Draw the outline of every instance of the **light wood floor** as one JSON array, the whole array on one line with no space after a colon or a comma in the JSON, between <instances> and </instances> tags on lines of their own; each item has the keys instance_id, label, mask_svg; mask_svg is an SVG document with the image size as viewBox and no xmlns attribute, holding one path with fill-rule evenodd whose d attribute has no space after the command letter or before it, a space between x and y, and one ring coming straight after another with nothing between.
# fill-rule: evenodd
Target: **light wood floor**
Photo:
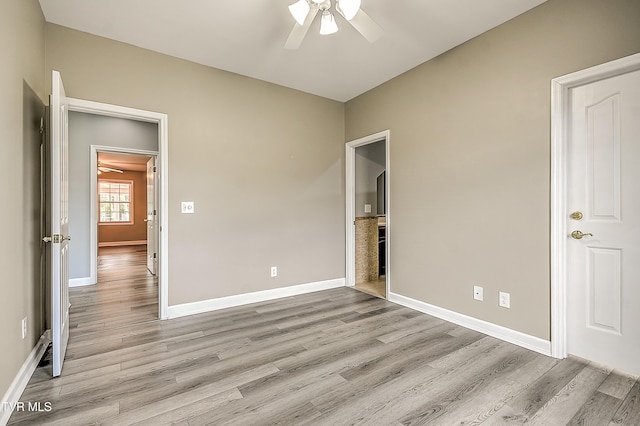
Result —
<instances>
[{"instance_id":1,"label":"light wood floor","mask_svg":"<svg viewBox=\"0 0 640 426\"><path fill-rule=\"evenodd\" d=\"M126 246L122 247L103 247L99 249L98 268L98 285L70 288L70 336L73 343L73 337L89 334L125 325L145 322L158 319L158 290L157 279L149 273L146 267L146 246Z\"/></svg>"},{"instance_id":2,"label":"light wood floor","mask_svg":"<svg viewBox=\"0 0 640 426\"><path fill-rule=\"evenodd\" d=\"M50 368L45 364L36 371L21 400L27 402L51 402L51 412L15 412L9 424L84 425L90 424L266 425L401 425L535 424L542 425L640 425L640 383L635 379L577 359L555 360L352 289L341 288L167 321L150 320L142 314L137 324L122 322L138 310L132 299L140 298L140 311L152 305L151 279L137 277L128 286L116 279L105 290L106 307L96 302L102 295L72 288L74 329L61 378L49 379ZM113 262L120 262L121 276L138 267L113 256Z\"/></svg>"},{"instance_id":3,"label":"light wood floor","mask_svg":"<svg viewBox=\"0 0 640 426\"><path fill-rule=\"evenodd\" d=\"M381 276L377 281L373 281L361 282L356 283L355 288L359 290L370 294L376 296L386 299L386 280L385 276Z\"/></svg>"}]
</instances>

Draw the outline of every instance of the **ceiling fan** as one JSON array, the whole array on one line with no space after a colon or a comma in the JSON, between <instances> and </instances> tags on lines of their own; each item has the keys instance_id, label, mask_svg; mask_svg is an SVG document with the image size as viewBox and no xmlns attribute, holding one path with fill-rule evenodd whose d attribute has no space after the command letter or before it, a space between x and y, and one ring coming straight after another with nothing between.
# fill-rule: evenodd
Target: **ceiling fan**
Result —
<instances>
[{"instance_id":1,"label":"ceiling fan","mask_svg":"<svg viewBox=\"0 0 640 426\"><path fill-rule=\"evenodd\" d=\"M118 173L123 173L123 170L118 169L104 166L102 166L99 162L97 167L99 175L100 173L104 173L113 172Z\"/></svg>"},{"instance_id":2,"label":"ceiling fan","mask_svg":"<svg viewBox=\"0 0 640 426\"><path fill-rule=\"evenodd\" d=\"M338 27L331 9L332 5L331 0L299 0L295 3L290 5L289 9L296 22L286 42L284 47L291 50L298 49L302 43L307 33L317 14L321 11L321 18L320 35L332 34L338 31ZM337 0L334 9L342 16L366 39L372 44L382 36L383 32L382 28L377 24L360 8L361 4L361 0Z\"/></svg>"}]
</instances>

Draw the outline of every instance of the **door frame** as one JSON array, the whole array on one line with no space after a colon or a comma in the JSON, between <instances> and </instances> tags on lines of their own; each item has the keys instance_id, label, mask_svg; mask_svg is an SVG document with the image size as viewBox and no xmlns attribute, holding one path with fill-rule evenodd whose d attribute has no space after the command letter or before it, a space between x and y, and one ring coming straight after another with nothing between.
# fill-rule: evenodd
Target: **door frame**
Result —
<instances>
[{"instance_id":1,"label":"door frame","mask_svg":"<svg viewBox=\"0 0 640 426\"><path fill-rule=\"evenodd\" d=\"M373 143L385 141L385 193L386 213L385 222L385 255L386 299L389 300L391 277L391 261L390 256L391 236L391 210L390 159L390 130L386 130L351 141L346 143L346 150L345 161L346 171L345 175L346 185L346 269L345 286L355 287L355 228L354 224L355 220L356 180L355 162L356 148Z\"/></svg>"},{"instance_id":2,"label":"door frame","mask_svg":"<svg viewBox=\"0 0 640 426\"><path fill-rule=\"evenodd\" d=\"M569 121L570 89L587 84L640 69L640 53L639 53L553 79L551 83L551 195L550 204L551 212L550 234L551 310L551 356L564 359L568 355L567 340L567 311L568 261L566 244L568 235L566 206L568 193L566 172L569 158L568 149L570 123Z\"/></svg>"},{"instance_id":3,"label":"door frame","mask_svg":"<svg viewBox=\"0 0 640 426\"><path fill-rule=\"evenodd\" d=\"M158 143L157 160L158 180L159 184L157 189L159 194L158 211L158 218L160 226L158 230L158 290L159 319L168 319L168 210L168 118L167 114L74 98L67 98L69 111L79 112L111 117L154 123L158 124ZM97 260L97 235L92 235L91 250L94 250L94 241L96 253L91 253L92 263ZM95 207L92 202L92 212L95 212ZM97 156L96 162L93 174L97 168ZM92 234L98 230L92 228ZM125 151L121 148L115 149L119 151ZM91 274L95 273L92 266Z\"/></svg>"},{"instance_id":4,"label":"door frame","mask_svg":"<svg viewBox=\"0 0 640 426\"><path fill-rule=\"evenodd\" d=\"M93 284L97 283L97 267L98 247L99 243L98 238L98 231L99 227L98 214L97 186L98 176L97 171L98 163L97 158L99 153L103 152L142 155L155 158L157 160L159 153L158 151L152 151L117 147L94 145L90 145L90 192L91 190L90 199L91 206L90 209L90 221L91 225L90 244L90 282ZM157 187L153 189L157 192Z\"/></svg>"}]
</instances>

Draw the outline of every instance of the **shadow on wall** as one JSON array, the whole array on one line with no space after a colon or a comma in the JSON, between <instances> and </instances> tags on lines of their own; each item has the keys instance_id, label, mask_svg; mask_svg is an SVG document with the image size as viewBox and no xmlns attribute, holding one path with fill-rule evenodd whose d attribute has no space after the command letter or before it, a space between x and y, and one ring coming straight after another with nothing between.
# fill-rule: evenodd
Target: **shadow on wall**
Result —
<instances>
[{"instance_id":1,"label":"shadow on wall","mask_svg":"<svg viewBox=\"0 0 640 426\"><path fill-rule=\"evenodd\" d=\"M22 209L22 215L25 219L23 223L24 251L27 255L24 267L28 283L29 299L31 303L28 313L30 319L28 334L36 341L46 328L47 310L47 295L45 283L45 269L46 265L45 246L41 241L45 231L44 204L43 190L45 186L43 169L47 163L47 159L45 147L45 105L27 82L23 80L23 142L22 165L22 186L23 190Z\"/></svg>"}]
</instances>

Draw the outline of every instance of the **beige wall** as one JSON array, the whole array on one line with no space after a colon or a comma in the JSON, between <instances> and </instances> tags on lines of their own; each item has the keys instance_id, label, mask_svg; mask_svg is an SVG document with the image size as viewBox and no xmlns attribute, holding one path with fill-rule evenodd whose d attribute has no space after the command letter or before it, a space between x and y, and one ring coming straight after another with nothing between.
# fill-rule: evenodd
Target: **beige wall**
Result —
<instances>
[{"instance_id":1,"label":"beige wall","mask_svg":"<svg viewBox=\"0 0 640 426\"><path fill-rule=\"evenodd\" d=\"M147 185L146 172L124 171L122 174L118 173L112 173L101 175L99 181L103 179L111 181L124 181L133 182L133 223L125 225L103 224L98 226L98 243L113 242L121 242L146 240L146 224L145 220L147 216L146 195Z\"/></svg>"},{"instance_id":2,"label":"beige wall","mask_svg":"<svg viewBox=\"0 0 640 426\"><path fill-rule=\"evenodd\" d=\"M39 152L39 119L43 116L44 82L44 21L38 2L34 0L3 0L0 15L0 100L0 175L4 182L2 189L3 207L0 211L0 221L3 225L3 243L0 247L0 270L2 274L0 281L0 332L3 348L0 354L0 398L2 398L43 331L42 301L39 272L40 259L39 194L40 179ZM29 327L27 339L21 340L21 319L28 316Z\"/></svg>"},{"instance_id":3,"label":"beige wall","mask_svg":"<svg viewBox=\"0 0 640 426\"><path fill-rule=\"evenodd\" d=\"M550 339L549 200L550 196L550 82L552 78L640 51L640 3L636 0L550 0L542 5L430 61L347 103L346 108L346 140L351 140L386 129L391 129L392 217L392 292L501 325L545 339ZM511 292L511 309L498 308L498 291ZM484 303L472 301L473 284L484 286Z\"/></svg>"},{"instance_id":4,"label":"beige wall","mask_svg":"<svg viewBox=\"0 0 640 426\"><path fill-rule=\"evenodd\" d=\"M173 305L244 293L344 277L344 104L203 66L47 23L46 70L56 69L61 72L67 94L74 97L167 113L169 117L169 230L169 304ZM195 201L195 215L180 214L180 201ZM279 277L270 279L270 266L278 266Z\"/></svg>"}]
</instances>

